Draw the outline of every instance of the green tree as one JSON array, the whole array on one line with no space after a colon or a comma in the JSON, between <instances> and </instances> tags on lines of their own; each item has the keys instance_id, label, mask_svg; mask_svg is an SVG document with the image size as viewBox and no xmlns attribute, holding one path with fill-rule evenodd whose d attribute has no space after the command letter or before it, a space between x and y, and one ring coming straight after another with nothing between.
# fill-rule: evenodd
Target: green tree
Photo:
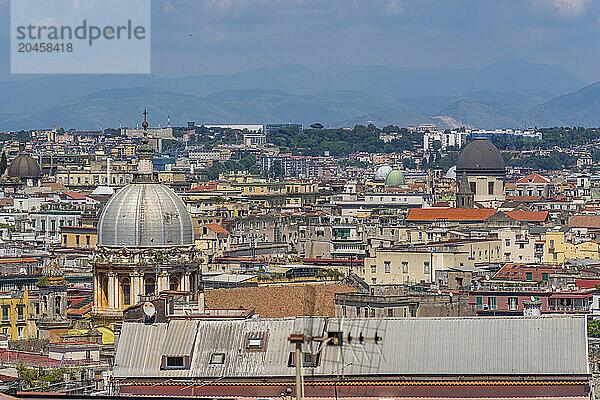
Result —
<instances>
[{"instance_id":1,"label":"green tree","mask_svg":"<svg viewBox=\"0 0 600 400\"><path fill-rule=\"evenodd\" d=\"M0 175L4 174L7 168L7 159L6 154L3 150L0 160Z\"/></svg>"},{"instance_id":2,"label":"green tree","mask_svg":"<svg viewBox=\"0 0 600 400\"><path fill-rule=\"evenodd\" d=\"M282 166L281 161L277 160L275 160L271 166L269 172L273 179L279 179L283 177L284 175L283 167Z\"/></svg>"}]
</instances>

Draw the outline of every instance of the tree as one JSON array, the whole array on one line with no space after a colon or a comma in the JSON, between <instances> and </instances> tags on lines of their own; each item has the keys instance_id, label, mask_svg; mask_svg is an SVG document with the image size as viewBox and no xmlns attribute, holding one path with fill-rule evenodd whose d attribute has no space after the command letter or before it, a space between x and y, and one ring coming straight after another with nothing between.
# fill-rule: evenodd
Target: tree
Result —
<instances>
[{"instance_id":1,"label":"tree","mask_svg":"<svg viewBox=\"0 0 600 400\"><path fill-rule=\"evenodd\" d=\"M271 166L270 171L269 169L270 174L274 179L278 179L283 177L284 174L281 162L280 160L275 160Z\"/></svg>"},{"instance_id":2,"label":"tree","mask_svg":"<svg viewBox=\"0 0 600 400\"><path fill-rule=\"evenodd\" d=\"M7 159L6 154L3 150L0 160L0 175L4 174L7 168Z\"/></svg>"}]
</instances>

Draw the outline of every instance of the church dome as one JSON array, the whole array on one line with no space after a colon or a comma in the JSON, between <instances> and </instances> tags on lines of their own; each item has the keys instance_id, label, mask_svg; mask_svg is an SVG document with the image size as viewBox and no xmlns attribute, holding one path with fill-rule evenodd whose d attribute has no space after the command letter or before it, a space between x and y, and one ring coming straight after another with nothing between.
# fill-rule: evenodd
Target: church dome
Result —
<instances>
[{"instance_id":1,"label":"church dome","mask_svg":"<svg viewBox=\"0 0 600 400\"><path fill-rule=\"evenodd\" d=\"M384 182L388 174L392 171L392 167L388 165L384 165L380 167L379 167L375 173L374 176L374 180L380 182Z\"/></svg>"},{"instance_id":2,"label":"church dome","mask_svg":"<svg viewBox=\"0 0 600 400\"><path fill-rule=\"evenodd\" d=\"M24 154L20 154L13 160L7 170L8 177L25 178L41 178L41 171L40 167L38 163L34 158L29 155Z\"/></svg>"},{"instance_id":3,"label":"church dome","mask_svg":"<svg viewBox=\"0 0 600 400\"><path fill-rule=\"evenodd\" d=\"M501 153L496 146L484 138L474 138L461 152L459 156L456 168L456 176L461 176L464 171L469 175L505 175L505 163Z\"/></svg>"},{"instance_id":4,"label":"church dome","mask_svg":"<svg viewBox=\"0 0 600 400\"><path fill-rule=\"evenodd\" d=\"M103 209L98 226L98 245L112 247L167 247L189 245L194 245L194 233L192 219L182 199L170 189L162 184L154 183L133 183L119 190L116 194L112 196Z\"/></svg>"},{"instance_id":5,"label":"church dome","mask_svg":"<svg viewBox=\"0 0 600 400\"><path fill-rule=\"evenodd\" d=\"M385 181L385 185L389 187L397 187L405 184L405 179L403 174L400 170L396 169L393 169L392 171L388 173L386 178Z\"/></svg>"},{"instance_id":6,"label":"church dome","mask_svg":"<svg viewBox=\"0 0 600 400\"><path fill-rule=\"evenodd\" d=\"M452 166L446 173L444 177L448 179L456 179L456 166Z\"/></svg>"}]
</instances>

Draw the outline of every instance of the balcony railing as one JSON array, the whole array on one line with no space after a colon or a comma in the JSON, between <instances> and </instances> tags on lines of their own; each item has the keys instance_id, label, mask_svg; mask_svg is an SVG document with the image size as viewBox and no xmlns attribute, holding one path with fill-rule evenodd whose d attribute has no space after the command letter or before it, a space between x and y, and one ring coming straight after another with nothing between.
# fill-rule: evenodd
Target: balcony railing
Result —
<instances>
[{"instance_id":1,"label":"balcony railing","mask_svg":"<svg viewBox=\"0 0 600 400\"><path fill-rule=\"evenodd\" d=\"M548 311L555 312L590 312L589 307L583 306L572 306L574 305L569 306L553 305L549 305L548 307Z\"/></svg>"}]
</instances>

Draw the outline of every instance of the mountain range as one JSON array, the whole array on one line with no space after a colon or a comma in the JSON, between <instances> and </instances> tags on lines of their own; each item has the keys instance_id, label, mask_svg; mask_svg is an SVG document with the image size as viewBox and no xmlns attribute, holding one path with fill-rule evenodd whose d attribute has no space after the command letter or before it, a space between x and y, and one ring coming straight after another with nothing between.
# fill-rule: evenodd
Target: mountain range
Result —
<instances>
[{"instance_id":1,"label":"mountain range","mask_svg":"<svg viewBox=\"0 0 600 400\"><path fill-rule=\"evenodd\" d=\"M148 108L152 125L165 124L169 115L173 125L185 125L188 120L203 123L235 123L320 122L327 126L344 126L371 121L377 125L395 124L402 126L424 123L434 123L443 128L462 125L483 128L521 128L525 126L600 126L600 83L588 85L572 74L550 66L514 59L500 61L483 68L458 69L438 68L409 68L390 66L353 66L343 65L317 70L295 65L262 68L229 75L204 75L180 77L163 77L148 75L47 76L0 83L0 130L35 129L55 125L67 128L92 129L134 125L140 121L140 109Z\"/></svg>"}]
</instances>

